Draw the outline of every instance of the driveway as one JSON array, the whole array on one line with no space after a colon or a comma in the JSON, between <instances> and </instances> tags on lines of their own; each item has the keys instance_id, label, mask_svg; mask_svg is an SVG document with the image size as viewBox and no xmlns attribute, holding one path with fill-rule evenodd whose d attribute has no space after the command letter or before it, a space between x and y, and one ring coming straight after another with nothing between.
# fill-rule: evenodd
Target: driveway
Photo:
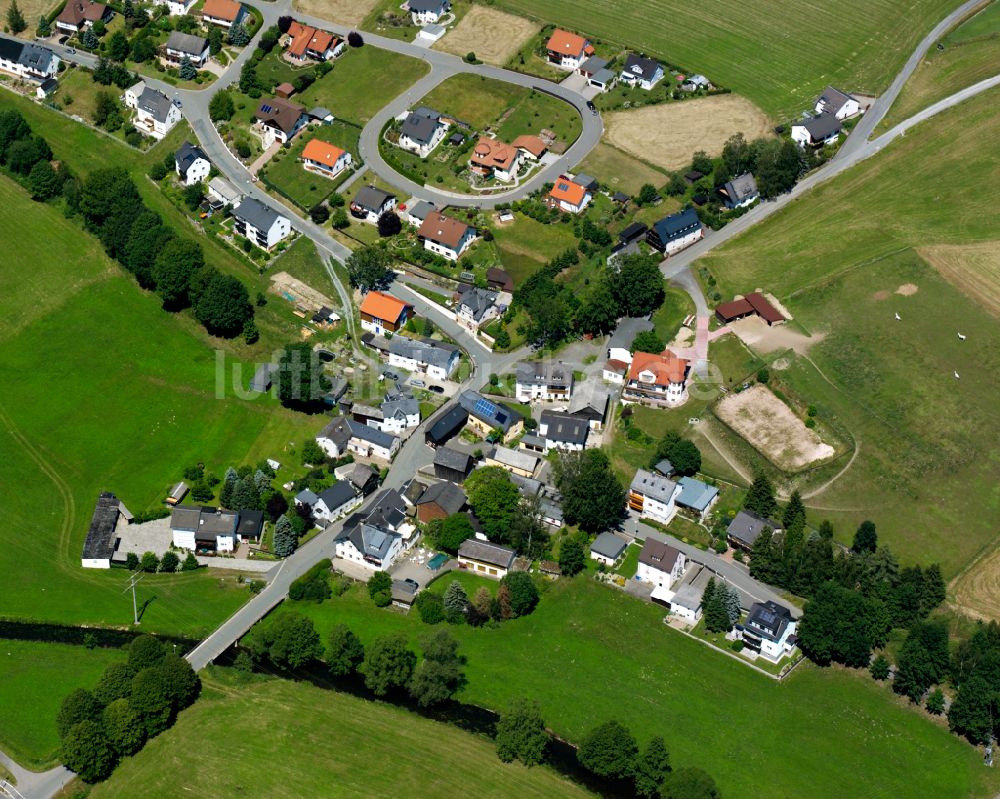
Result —
<instances>
[{"instance_id":1,"label":"driveway","mask_svg":"<svg viewBox=\"0 0 1000 799\"><path fill-rule=\"evenodd\" d=\"M422 546L417 546L403 559L396 562L389 571L393 578L399 580L414 580L422 590L434 579L457 567L457 561L452 559L436 570L429 569L427 563L437 553Z\"/></svg>"}]
</instances>

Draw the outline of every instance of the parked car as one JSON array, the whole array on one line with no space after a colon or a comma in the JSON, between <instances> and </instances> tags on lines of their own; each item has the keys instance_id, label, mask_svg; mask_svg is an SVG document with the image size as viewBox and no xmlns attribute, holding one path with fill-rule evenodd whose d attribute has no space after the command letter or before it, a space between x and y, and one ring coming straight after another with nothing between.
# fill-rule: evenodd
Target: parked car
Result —
<instances>
[{"instance_id":1,"label":"parked car","mask_svg":"<svg viewBox=\"0 0 1000 799\"><path fill-rule=\"evenodd\" d=\"M595 105L592 101L587 101L586 106L587 104L587 108L595 115L599 112L598 111Z\"/></svg>"},{"instance_id":2,"label":"parked car","mask_svg":"<svg viewBox=\"0 0 1000 799\"><path fill-rule=\"evenodd\" d=\"M69 54L75 54L76 52L77 51L73 48L67 48L66 52Z\"/></svg>"},{"instance_id":3,"label":"parked car","mask_svg":"<svg viewBox=\"0 0 1000 799\"><path fill-rule=\"evenodd\" d=\"M424 381L417 379L411 379L410 384L416 387L422 388L426 386L426 384Z\"/></svg>"},{"instance_id":4,"label":"parked car","mask_svg":"<svg viewBox=\"0 0 1000 799\"><path fill-rule=\"evenodd\" d=\"M433 385L429 387L429 390L435 393L440 394L444 394L444 388L438 385Z\"/></svg>"}]
</instances>

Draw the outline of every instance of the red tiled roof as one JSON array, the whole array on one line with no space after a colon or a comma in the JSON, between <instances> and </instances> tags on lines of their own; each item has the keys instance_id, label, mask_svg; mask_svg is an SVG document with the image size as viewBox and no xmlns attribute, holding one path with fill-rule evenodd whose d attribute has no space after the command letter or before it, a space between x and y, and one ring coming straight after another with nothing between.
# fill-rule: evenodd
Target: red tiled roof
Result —
<instances>
[{"instance_id":1,"label":"red tiled roof","mask_svg":"<svg viewBox=\"0 0 1000 799\"><path fill-rule=\"evenodd\" d=\"M241 4L232 0L206 0L205 4L202 10L202 16L225 20L231 22L235 21L239 14L241 9Z\"/></svg>"},{"instance_id":2,"label":"red tiled roof","mask_svg":"<svg viewBox=\"0 0 1000 799\"><path fill-rule=\"evenodd\" d=\"M292 40L288 47L288 52L292 55L298 57L304 56L308 50L324 53L333 47L336 37L331 33L304 25L294 20L289 28L288 33Z\"/></svg>"},{"instance_id":3,"label":"red tiled roof","mask_svg":"<svg viewBox=\"0 0 1000 799\"><path fill-rule=\"evenodd\" d=\"M481 137L475 147L470 160L473 165L491 169L509 170L517 157L518 151L516 147L498 140L485 137Z\"/></svg>"},{"instance_id":4,"label":"red tiled roof","mask_svg":"<svg viewBox=\"0 0 1000 799\"><path fill-rule=\"evenodd\" d=\"M318 139L313 139L306 144L301 158L323 164L331 168L333 168L341 157L345 154L344 150L326 142Z\"/></svg>"},{"instance_id":5,"label":"red tiled roof","mask_svg":"<svg viewBox=\"0 0 1000 799\"><path fill-rule=\"evenodd\" d=\"M85 21L95 22L103 19L107 11L107 6L103 3L93 3L86 0L70 0L59 14L56 20L74 25L78 27Z\"/></svg>"},{"instance_id":6,"label":"red tiled roof","mask_svg":"<svg viewBox=\"0 0 1000 799\"><path fill-rule=\"evenodd\" d=\"M369 291L360 307L360 312L372 317L391 322L397 322L406 310L412 306L393 296L379 291Z\"/></svg>"},{"instance_id":7,"label":"red tiled roof","mask_svg":"<svg viewBox=\"0 0 1000 799\"><path fill-rule=\"evenodd\" d=\"M662 354L656 354L641 352L635 352L628 374L628 380L639 380L639 375L643 372L650 372L654 375L653 384L664 386L683 382L689 365L689 361L679 357L669 350L665 350Z\"/></svg>"},{"instance_id":8,"label":"red tiled roof","mask_svg":"<svg viewBox=\"0 0 1000 799\"><path fill-rule=\"evenodd\" d=\"M512 145L517 148L525 150L536 158L540 157L549 149L543 140L537 136L531 135L521 135L513 140Z\"/></svg>"},{"instance_id":9,"label":"red tiled roof","mask_svg":"<svg viewBox=\"0 0 1000 799\"><path fill-rule=\"evenodd\" d=\"M455 219L445 216L437 211L432 211L427 216L418 231L418 236L446 246L452 249L457 249L469 226Z\"/></svg>"},{"instance_id":10,"label":"red tiled roof","mask_svg":"<svg viewBox=\"0 0 1000 799\"><path fill-rule=\"evenodd\" d=\"M547 50L564 55L568 55L577 56L587 51L588 46L593 53L593 49L585 38L561 29L555 29L547 43Z\"/></svg>"},{"instance_id":11,"label":"red tiled roof","mask_svg":"<svg viewBox=\"0 0 1000 799\"><path fill-rule=\"evenodd\" d=\"M586 195L586 190L582 185L575 183L564 176L560 176L554 183L553 187L549 194L550 197L557 201L562 201L575 206L581 205Z\"/></svg>"}]
</instances>

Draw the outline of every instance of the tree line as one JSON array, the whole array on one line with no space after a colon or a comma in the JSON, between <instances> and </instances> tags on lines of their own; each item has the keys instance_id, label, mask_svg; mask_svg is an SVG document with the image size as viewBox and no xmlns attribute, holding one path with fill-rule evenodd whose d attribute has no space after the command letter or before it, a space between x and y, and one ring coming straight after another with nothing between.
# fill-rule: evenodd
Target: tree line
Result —
<instances>
[{"instance_id":1,"label":"tree line","mask_svg":"<svg viewBox=\"0 0 1000 799\"><path fill-rule=\"evenodd\" d=\"M129 643L127 660L109 665L93 690L77 689L64 698L57 716L63 763L88 783L98 782L110 776L120 760L139 751L147 741L172 726L179 711L192 704L201 690L200 679L185 659L171 652L155 637L143 634Z\"/></svg>"}]
</instances>

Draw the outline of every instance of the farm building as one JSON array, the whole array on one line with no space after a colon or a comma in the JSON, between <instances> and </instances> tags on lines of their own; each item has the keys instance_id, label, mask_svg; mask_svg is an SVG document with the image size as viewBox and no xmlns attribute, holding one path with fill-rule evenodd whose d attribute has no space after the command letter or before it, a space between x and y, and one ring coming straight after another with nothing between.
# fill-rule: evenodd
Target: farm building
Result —
<instances>
[{"instance_id":1,"label":"farm building","mask_svg":"<svg viewBox=\"0 0 1000 799\"><path fill-rule=\"evenodd\" d=\"M716 308L715 313L718 320L723 323L727 323L755 315L759 317L770 326L786 321L783 315L759 292L751 292L744 297L730 302L721 304Z\"/></svg>"},{"instance_id":2,"label":"farm building","mask_svg":"<svg viewBox=\"0 0 1000 799\"><path fill-rule=\"evenodd\" d=\"M82 568L96 568L109 569L119 540L116 531L120 519L130 522L133 516L112 492L104 492L99 495L83 547L81 562Z\"/></svg>"}]
</instances>

